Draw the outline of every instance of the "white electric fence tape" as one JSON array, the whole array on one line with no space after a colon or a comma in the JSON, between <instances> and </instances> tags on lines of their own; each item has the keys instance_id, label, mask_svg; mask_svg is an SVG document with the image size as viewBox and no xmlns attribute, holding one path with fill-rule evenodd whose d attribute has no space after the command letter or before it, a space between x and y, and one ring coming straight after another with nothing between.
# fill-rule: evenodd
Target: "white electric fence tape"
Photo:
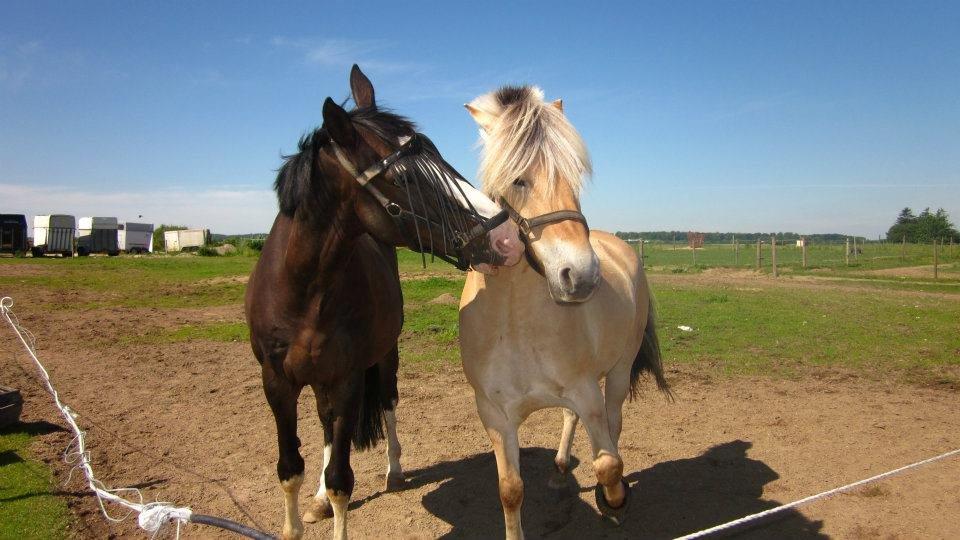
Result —
<instances>
[{"instance_id":1,"label":"white electric fence tape","mask_svg":"<svg viewBox=\"0 0 960 540\"><path fill-rule=\"evenodd\" d=\"M960 449L956 449L925 460L921 461L859 481L811 496L777 507L703 530L680 537L674 540L689 540L707 536L744 525L767 517L777 513L862 486L868 483L890 477L914 468L947 458L960 453Z\"/></svg>"},{"instance_id":2,"label":"white electric fence tape","mask_svg":"<svg viewBox=\"0 0 960 540\"><path fill-rule=\"evenodd\" d=\"M38 369L41 378L61 414L74 433L74 438L64 453L65 462L74 466L69 473L71 477L74 470L79 469L84 473L89 487L95 494L103 514L109 521L118 522L125 520L133 513L138 513L138 526L155 536L163 525L173 522L177 525L176 537L179 538L181 524L189 522L192 512L188 507L177 507L165 502L144 503L142 493L137 488L119 488L109 489L95 476L90 463L90 457L85 444L85 432L80 429L76 421L77 415L61 402L58 393L53 387L48 373L37 357L35 349L35 339L32 333L21 325L12 310L13 300L9 297L3 297L0 301L0 312L14 330ZM104 501L120 505L130 510L121 517L110 516ZM133 502L120 495L128 493L137 498L139 502Z\"/></svg>"}]
</instances>

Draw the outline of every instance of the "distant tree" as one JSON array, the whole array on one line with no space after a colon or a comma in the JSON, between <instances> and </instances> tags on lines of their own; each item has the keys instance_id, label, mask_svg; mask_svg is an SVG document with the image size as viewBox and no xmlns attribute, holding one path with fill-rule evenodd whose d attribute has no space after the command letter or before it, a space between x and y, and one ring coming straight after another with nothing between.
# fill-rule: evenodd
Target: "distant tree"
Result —
<instances>
[{"instance_id":1,"label":"distant tree","mask_svg":"<svg viewBox=\"0 0 960 540\"><path fill-rule=\"evenodd\" d=\"M918 215L914 215L910 208L904 208L899 214L895 223L888 231L887 236L888 241L900 241L904 239L912 243L931 243L934 239L947 241L952 238L955 242L960 240L960 235L953 224L949 221L949 217L945 210L941 208L931 213L930 208L926 208Z\"/></svg>"},{"instance_id":2,"label":"distant tree","mask_svg":"<svg viewBox=\"0 0 960 540\"><path fill-rule=\"evenodd\" d=\"M905 238L911 242L915 242L917 223L917 217L909 207L902 209L895 222L890 228L887 233L887 240L893 242L900 241Z\"/></svg>"}]
</instances>

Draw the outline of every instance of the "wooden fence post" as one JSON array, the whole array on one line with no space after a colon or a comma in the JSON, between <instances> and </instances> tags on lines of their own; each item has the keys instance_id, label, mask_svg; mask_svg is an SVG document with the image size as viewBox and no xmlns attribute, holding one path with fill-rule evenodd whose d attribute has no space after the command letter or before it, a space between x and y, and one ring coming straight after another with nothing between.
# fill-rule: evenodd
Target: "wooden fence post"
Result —
<instances>
[{"instance_id":1,"label":"wooden fence post","mask_svg":"<svg viewBox=\"0 0 960 540\"><path fill-rule=\"evenodd\" d=\"M850 241L849 236L846 240L845 245L845 265L849 266Z\"/></svg>"},{"instance_id":2,"label":"wooden fence post","mask_svg":"<svg viewBox=\"0 0 960 540\"><path fill-rule=\"evenodd\" d=\"M735 264L738 268L739 266L739 243L735 242L734 246L735 250Z\"/></svg>"},{"instance_id":3,"label":"wooden fence post","mask_svg":"<svg viewBox=\"0 0 960 540\"><path fill-rule=\"evenodd\" d=\"M905 259L905 249L906 239L905 235L903 235L901 244L900 257L900 262L903 262Z\"/></svg>"},{"instance_id":4,"label":"wooden fence post","mask_svg":"<svg viewBox=\"0 0 960 540\"><path fill-rule=\"evenodd\" d=\"M772 234L771 239L771 258L773 278L778 276L776 253L776 236Z\"/></svg>"},{"instance_id":5,"label":"wooden fence post","mask_svg":"<svg viewBox=\"0 0 960 540\"><path fill-rule=\"evenodd\" d=\"M756 269L757 271L761 270L762 264L761 240L758 237L756 245Z\"/></svg>"},{"instance_id":6,"label":"wooden fence post","mask_svg":"<svg viewBox=\"0 0 960 540\"><path fill-rule=\"evenodd\" d=\"M802 259L802 267L805 269L807 266L807 242L805 237L801 236Z\"/></svg>"},{"instance_id":7,"label":"wooden fence post","mask_svg":"<svg viewBox=\"0 0 960 540\"><path fill-rule=\"evenodd\" d=\"M936 237L933 241L934 245L934 262L933 266L934 274L934 280L938 279L938 270L939 256L938 243Z\"/></svg>"}]
</instances>

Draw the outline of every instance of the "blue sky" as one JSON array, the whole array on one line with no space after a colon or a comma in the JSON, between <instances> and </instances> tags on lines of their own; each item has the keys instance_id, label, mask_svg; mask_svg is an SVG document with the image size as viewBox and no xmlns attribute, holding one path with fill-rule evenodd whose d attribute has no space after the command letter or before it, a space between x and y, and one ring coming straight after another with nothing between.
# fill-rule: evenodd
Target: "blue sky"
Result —
<instances>
[{"instance_id":1,"label":"blue sky","mask_svg":"<svg viewBox=\"0 0 960 540\"><path fill-rule=\"evenodd\" d=\"M204 226L223 233L266 232L277 209L270 187L282 152L292 152L299 136L319 123L323 99L347 97L349 65L357 61L374 83L379 101L414 119L464 175L473 179L477 167L476 128L461 104L504 83L540 84L549 99L563 98L567 114L586 139L596 171L582 202L593 227L611 230L658 230L839 232L876 237L890 225L901 207L941 206L960 222L960 6L955 2L760 2L381 3L333 2L295 4L231 2L168 3L10 2L0 3L0 212L116 215L122 219Z\"/></svg>"}]
</instances>

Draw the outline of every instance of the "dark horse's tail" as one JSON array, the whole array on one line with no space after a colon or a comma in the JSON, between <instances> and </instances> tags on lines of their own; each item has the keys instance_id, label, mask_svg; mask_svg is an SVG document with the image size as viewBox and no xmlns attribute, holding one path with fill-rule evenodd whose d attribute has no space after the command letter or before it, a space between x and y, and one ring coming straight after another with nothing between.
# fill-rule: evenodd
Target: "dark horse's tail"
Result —
<instances>
[{"instance_id":1,"label":"dark horse's tail","mask_svg":"<svg viewBox=\"0 0 960 540\"><path fill-rule=\"evenodd\" d=\"M380 394L380 382L379 365L375 364L366 370L364 377L364 387L358 421L353 437L353 445L358 450L365 450L373 447L384 438L384 404Z\"/></svg>"},{"instance_id":2,"label":"dark horse's tail","mask_svg":"<svg viewBox=\"0 0 960 540\"><path fill-rule=\"evenodd\" d=\"M632 400L638 396L639 392L638 385L640 376L642 372L650 373L655 379L658 389L672 399L672 394L663 373L662 359L660 347L655 326L655 311L652 296L649 296L649 308L640 349L637 354L631 368L630 379L630 399Z\"/></svg>"}]
</instances>

